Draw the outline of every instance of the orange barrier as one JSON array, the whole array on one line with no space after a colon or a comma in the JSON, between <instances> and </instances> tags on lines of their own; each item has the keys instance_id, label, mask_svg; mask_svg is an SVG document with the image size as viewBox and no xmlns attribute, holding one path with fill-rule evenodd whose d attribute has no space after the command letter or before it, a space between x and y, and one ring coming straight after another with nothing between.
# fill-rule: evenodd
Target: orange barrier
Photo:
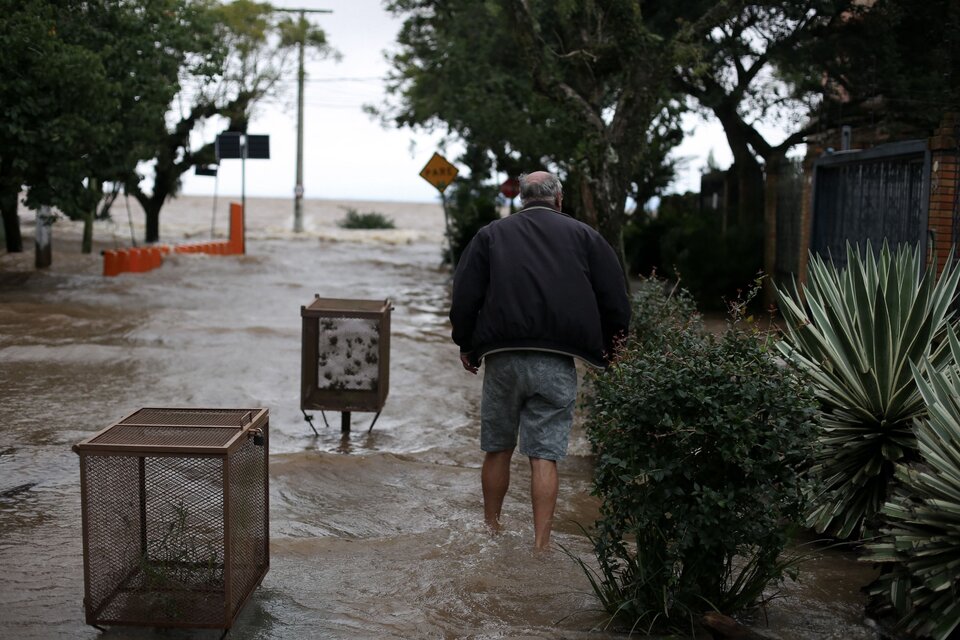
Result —
<instances>
[{"instance_id":1,"label":"orange barrier","mask_svg":"<svg viewBox=\"0 0 960 640\"><path fill-rule=\"evenodd\" d=\"M142 273L144 270L142 261L140 248L130 248L128 251L130 256L129 263L129 271L135 273Z\"/></svg>"},{"instance_id":2,"label":"orange barrier","mask_svg":"<svg viewBox=\"0 0 960 640\"><path fill-rule=\"evenodd\" d=\"M105 251L102 253L103 257L103 276L112 277L118 275L120 272L120 262L118 252L114 251Z\"/></svg>"},{"instance_id":3,"label":"orange barrier","mask_svg":"<svg viewBox=\"0 0 960 640\"><path fill-rule=\"evenodd\" d=\"M230 253L240 255L245 254L244 225L244 213L242 205L238 203L230 203L230 238L229 242L230 248Z\"/></svg>"},{"instance_id":4,"label":"orange barrier","mask_svg":"<svg viewBox=\"0 0 960 640\"><path fill-rule=\"evenodd\" d=\"M148 249L150 257L150 268L153 269L159 268L162 264L163 259L162 254L160 248L155 246Z\"/></svg>"},{"instance_id":5,"label":"orange barrier","mask_svg":"<svg viewBox=\"0 0 960 640\"><path fill-rule=\"evenodd\" d=\"M127 250L120 250L117 252L118 256L118 273L130 272L130 252Z\"/></svg>"},{"instance_id":6,"label":"orange barrier","mask_svg":"<svg viewBox=\"0 0 960 640\"><path fill-rule=\"evenodd\" d=\"M242 205L238 203L230 203L230 226L229 239L225 241L181 244L173 246L165 245L156 245L142 248L136 247L101 252L103 259L103 275L109 277L128 272L141 273L160 267L164 257L171 254L194 253L203 253L209 255L241 255L245 252L244 214Z\"/></svg>"}]
</instances>

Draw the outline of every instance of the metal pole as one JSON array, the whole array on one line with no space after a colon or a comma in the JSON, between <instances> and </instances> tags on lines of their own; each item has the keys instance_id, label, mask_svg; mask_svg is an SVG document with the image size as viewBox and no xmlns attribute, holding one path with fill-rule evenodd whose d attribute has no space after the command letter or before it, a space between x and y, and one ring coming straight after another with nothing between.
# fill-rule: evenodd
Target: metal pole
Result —
<instances>
[{"instance_id":1,"label":"metal pole","mask_svg":"<svg viewBox=\"0 0 960 640\"><path fill-rule=\"evenodd\" d=\"M331 14L333 10L323 9L294 8L275 8L274 11L288 13L298 13L300 34L299 49L298 84L298 113L297 136L296 179L294 206L294 232L298 233L303 231L302 214L302 200L304 191L303 184L303 127L305 64L305 49L308 24L306 18L306 13L321 14Z\"/></svg>"},{"instance_id":2,"label":"metal pole","mask_svg":"<svg viewBox=\"0 0 960 640\"><path fill-rule=\"evenodd\" d=\"M245 197L245 161L247 156L246 139L246 135L241 133L240 137L242 177L241 211L241 215L243 239L242 238L243 253L245 253L245 218L246 214Z\"/></svg>"},{"instance_id":3,"label":"metal pole","mask_svg":"<svg viewBox=\"0 0 960 640\"><path fill-rule=\"evenodd\" d=\"M49 267L52 263L51 230L51 224L52 218L49 205L41 205L37 211L36 216L35 239L35 266L37 269Z\"/></svg>"},{"instance_id":4,"label":"metal pole","mask_svg":"<svg viewBox=\"0 0 960 640\"><path fill-rule=\"evenodd\" d=\"M453 269L456 269L456 261L453 253L452 240L450 232L449 217L447 203L444 190L440 190L441 199L445 223L445 236L447 243L449 262Z\"/></svg>"},{"instance_id":5,"label":"metal pole","mask_svg":"<svg viewBox=\"0 0 960 640\"><path fill-rule=\"evenodd\" d=\"M304 190L303 183L304 95L306 22L305 11L301 10L299 18L300 38L299 46L298 91L297 143L296 178L294 209L294 232L299 233L303 231L302 208L302 202Z\"/></svg>"}]
</instances>

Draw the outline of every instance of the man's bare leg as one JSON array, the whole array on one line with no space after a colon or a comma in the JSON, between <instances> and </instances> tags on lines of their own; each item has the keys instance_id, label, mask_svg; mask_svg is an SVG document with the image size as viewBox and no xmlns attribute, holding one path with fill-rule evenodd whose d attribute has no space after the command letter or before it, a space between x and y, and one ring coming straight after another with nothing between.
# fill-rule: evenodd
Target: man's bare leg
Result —
<instances>
[{"instance_id":1,"label":"man's bare leg","mask_svg":"<svg viewBox=\"0 0 960 640\"><path fill-rule=\"evenodd\" d=\"M484 504L484 518L487 525L494 533L500 532L500 518L503 502L509 486L510 476L510 465L513 449L486 453L481 472L481 479Z\"/></svg>"},{"instance_id":2,"label":"man's bare leg","mask_svg":"<svg viewBox=\"0 0 960 640\"><path fill-rule=\"evenodd\" d=\"M559 483L556 461L530 457L531 473L531 494L533 510L535 537L535 548L538 552L548 548L558 493Z\"/></svg>"}]
</instances>

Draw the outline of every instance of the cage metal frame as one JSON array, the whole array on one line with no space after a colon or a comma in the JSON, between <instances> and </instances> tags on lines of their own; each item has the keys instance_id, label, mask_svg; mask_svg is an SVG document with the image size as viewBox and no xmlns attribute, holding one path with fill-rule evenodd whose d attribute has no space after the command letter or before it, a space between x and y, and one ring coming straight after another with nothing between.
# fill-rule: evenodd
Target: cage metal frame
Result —
<instances>
[{"instance_id":1,"label":"cage metal frame","mask_svg":"<svg viewBox=\"0 0 960 640\"><path fill-rule=\"evenodd\" d=\"M193 628L220 628L228 631L268 571L270 566L269 535L269 413L266 408L238 409L145 407L137 410L72 447L80 458L81 515L84 568L84 606L86 623L95 627L116 625ZM211 620L199 621L195 619L169 620L149 616L125 618L111 618L103 615L138 570L135 566L125 578L110 588L110 593L97 605L93 596L94 580L91 565L91 500L88 466L95 458L137 458L141 554L147 560L147 460L189 459L208 462L220 460L221 470L213 489L222 493L223 567L222 615L213 615ZM262 457L263 472L262 485L262 548L254 551L262 556L262 564L247 574L247 585L236 584L244 577L235 565L235 556L234 519L238 506L232 492L231 463L250 451ZM179 430L184 436L179 444L169 442L170 433ZM157 417L180 416L181 420L150 420ZM245 589L246 593L234 593L236 588ZM263 453L255 451L258 445Z\"/></svg>"},{"instance_id":2,"label":"cage metal frame","mask_svg":"<svg viewBox=\"0 0 960 640\"><path fill-rule=\"evenodd\" d=\"M389 371L391 311L393 307L390 299L377 300L322 298L316 293L314 299L308 306L301 306L302 328L301 410L328 410L344 412L374 412L378 414L382 409L389 391ZM378 373L374 389L369 390L347 389L327 389L318 387L318 372L317 363L319 355L320 323L321 318L357 318L377 321L378 330Z\"/></svg>"}]
</instances>

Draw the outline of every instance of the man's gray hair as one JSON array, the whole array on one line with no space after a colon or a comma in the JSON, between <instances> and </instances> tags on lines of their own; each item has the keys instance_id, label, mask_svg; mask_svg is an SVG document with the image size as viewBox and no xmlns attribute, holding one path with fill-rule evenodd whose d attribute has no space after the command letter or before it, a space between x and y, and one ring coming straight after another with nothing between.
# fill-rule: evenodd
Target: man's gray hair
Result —
<instances>
[{"instance_id":1,"label":"man's gray hair","mask_svg":"<svg viewBox=\"0 0 960 640\"><path fill-rule=\"evenodd\" d=\"M546 200L552 202L558 197L562 195L562 185L559 179L553 174L547 174L543 180L528 181L529 174L521 174L519 178L521 206L525 206L529 202L539 200Z\"/></svg>"}]
</instances>

